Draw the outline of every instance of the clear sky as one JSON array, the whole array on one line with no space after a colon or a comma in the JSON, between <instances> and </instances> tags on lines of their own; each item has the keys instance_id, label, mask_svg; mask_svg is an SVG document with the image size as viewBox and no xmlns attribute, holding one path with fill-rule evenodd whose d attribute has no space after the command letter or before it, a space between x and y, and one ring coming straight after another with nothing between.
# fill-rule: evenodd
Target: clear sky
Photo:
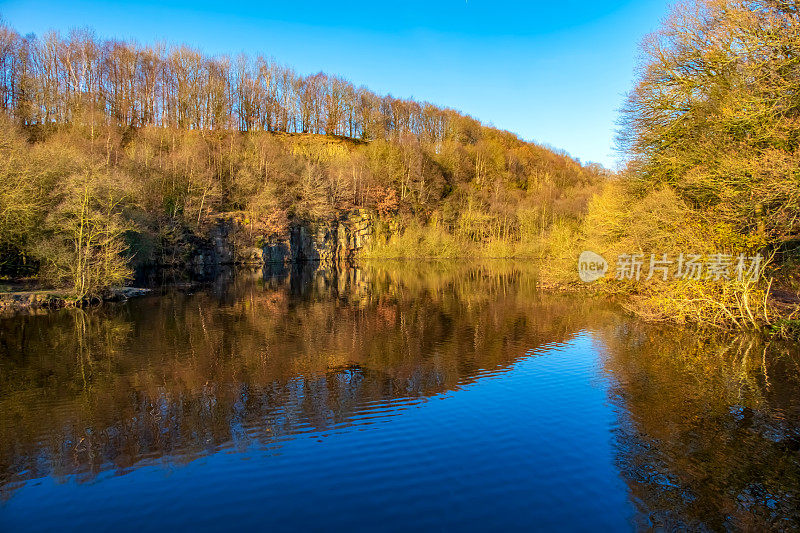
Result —
<instances>
[{"instance_id":1,"label":"clear sky","mask_svg":"<svg viewBox=\"0 0 800 533\"><path fill-rule=\"evenodd\" d=\"M107 2L51 0L0 0L1 17L19 32L41 34L52 28L63 33L74 27L92 27L99 37L133 38L141 42L185 43L211 54L260 54L271 56L305 74L321 71L342 76L382 94L427 101L453 108L534 141L565 150L584 162L595 161L611 167L614 163L613 140L619 108L632 84L639 43L646 34L656 30L669 8L670 0L576 0L511 2L496 0L414 0L386 2L297 0L246 2L235 0L163 2Z\"/></svg>"}]
</instances>

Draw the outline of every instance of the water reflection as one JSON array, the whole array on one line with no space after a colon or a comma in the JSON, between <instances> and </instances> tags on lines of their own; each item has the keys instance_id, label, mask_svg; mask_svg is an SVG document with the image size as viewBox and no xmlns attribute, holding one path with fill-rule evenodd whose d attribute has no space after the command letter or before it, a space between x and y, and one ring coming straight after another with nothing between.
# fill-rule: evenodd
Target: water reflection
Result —
<instances>
[{"instance_id":1,"label":"water reflection","mask_svg":"<svg viewBox=\"0 0 800 533\"><path fill-rule=\"evenodd\" d=\"M301 431L323 431L352 419L357 412L390 401L436 394L476 378L481 370L503 368L525 353L523 347L566 339L578 329L568 300L541 302L532 281L516 270L458 269L440 266L429 269L405 270L401 281L384 269L353 269L331 273L296 268L290 272L229 272L195 295L177 291L111 308L75 310L3 321L0 433L0 475L6 491L31 478L77 474L84 480L109 467L123 472L140 461L166 454L185 461L227 444L252 439L266 445ZM359 424L376 418L358 415Z\"/></svg>"},{"instance_id":2,"label":"water reflection","mask_svg":"<svg viewBox=\"0 0 800 533\"><path fill-rule=\"evenodd\" d=\"M610 355L606 367L616 381L610 392L620 420L615 432L618 466L640 511L637 520L641 528L720 530L795 530L800 524L800 365L795 346L765 343L758 339L707 333L701 336L672 330L661 330L628 321L605 330L601 335Z\"/></svg>"},{"instance_id":3,"label":"water reflection","mask_svg":"<svg viewBox=\"0 0 800 533\"><path fill-rule=\"evenodd\" d=\"M0 322L0 477L1 515L12 512L19 493L36 480L51 479L74 487L161 464L183 465L224 452L293 456L286 446L308 436L334 447L337 438L377 438L386 424L408 423L409 431L390 434L401 440L391 451L401 457L416 439L431 441L429 453L444 465L448 455L435 446L454 446L468 454L471 445L434 429L440 423L465 434L481 425L467 414L489 409L495 422L471 442L472 450L488 446L493 471L483 474L481 490L517 491L504 504L518 504L505 520L524 509L542 519L561 514L529 493L551 463L564 463L553 473L565 520L581 520L568 512L595 499L609 517L621 517L638 528L744 529L763 527L790 529L798 526L800 422L798 358L792 347L760 344L755 341L648 326L628 318L607 302L537 292L534 272L519 264L462 265L437 263L372 266L329 272L283 267L269 271L229 271L192 290L163 288L162 294L115 306L6 319ZM410 414L423 401L461 390L467 394L446 401L451 417L472 420L468 425ZM470 386L495 377L502 393L481 396ZM420 479L432 485L444 482L432 466ZM587 440L579 453L558 447ZM530 474L524 481L515 477L528 466ZM284 467L296 478L306 471ZM276 465L260 458L259 469ZM216 473L220 483L233 474Z\"/></svg>"}]
</instances>

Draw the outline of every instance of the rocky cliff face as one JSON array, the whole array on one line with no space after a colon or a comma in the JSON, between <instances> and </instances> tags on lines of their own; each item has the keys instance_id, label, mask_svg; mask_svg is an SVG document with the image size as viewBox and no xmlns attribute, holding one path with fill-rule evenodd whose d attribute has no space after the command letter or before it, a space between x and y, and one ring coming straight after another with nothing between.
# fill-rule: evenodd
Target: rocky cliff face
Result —
<instances>
[{"instance_id":1,"label":"rocky cliff face","mask_svg":"<svg viewBox=\"0 0 800 533\"><path fill-rule=\"evenodd\" d=\"M314 262L323 265L347 264L352 261L356 253L370 243L375 233L375 215L367 210L358 210L334 220L326 221L297 221L290 224L288 231L282 235L274 235L265 240L248 233L236 219L219 219L209 233L207 245L198 249L190 261L197 267L229 264L256 265Z\"/></svg>"}]
</instances>

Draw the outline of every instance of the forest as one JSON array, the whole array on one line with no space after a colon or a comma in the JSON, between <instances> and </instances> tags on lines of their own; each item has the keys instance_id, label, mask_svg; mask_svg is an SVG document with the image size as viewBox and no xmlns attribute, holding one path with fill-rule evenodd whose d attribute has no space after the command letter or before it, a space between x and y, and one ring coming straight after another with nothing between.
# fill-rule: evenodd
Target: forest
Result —
<instances>
[{"instance_id":1,"label":"forest","mask_svg":"<svg viewBox=\"0 0 800 533\"><path fill-rule=\"evenodd\" d=\"M520 243L547 230L556 221L577 220L594 188L608 172L598 165L584 165L564 154L520 139L453 110L377 94L339 78L321 73L305 77L266 57L210 57L188 47L144 46L131 42L98 39L89 30L74 30L66 38L52 32L41 37L22 36L6 25L0 29L0 126L4 164L0 197L0 242L3 274L35 276L49 285L69 288L77 298L96 294L131 277L131 260L153 262L164 243L203 232L217 214L237 212L253 232L266 236L283 231L291 221L333 218L355 208L368 208L413 229L436 227L435 235L422 234L434 256L455 253L457 246L442 253L442 232L480 244L501 238ZM534 253L521 245L514 255Z\"/></svg>"},{"instance_id":2,"label":"forest","mask_svg":"<svg viewBox=\"0 0 800 533\"><path fill-rule=\"evenodd\" d=\"M623 282L617 289L635 293L630 306L646 318L746 328L767 327L771 333L797 332L800 210L800 154L798 150L800 109L800 3L780 0L702 0L677 5L659 30L644 41L637 81L621 111L620 146L628 161L620 179L610 183L592 200L584 223L586 246L609 256L641 249L647 253L680 252L710 255L762 254L766 262L757 280L717 279L684 280L627 288Z\"/></svg>"},{"instance_id":3,"label":"forest","mask_svg":"<svg viewBox=\"0 0 800 533\"><path fill-rule=\"evenodd\" d=\"M620 112L619 147L623 164L615 173L485 124L461 112L428 103L376 94L339 77L325 74L303 75L267 56L212 57L190 47L101 39L88 29L26 37L7 26L0 27L0 173L0 274L10 279L31 278L51 287L63 287L79 299L127 281L134 264L155 263L166 245L203 234L220 214L236 214L253 233L268 238L300 220L332 220L354 209L369 209L399 228L390 238L363 253L368 258L516 257L548 261L541 278L553 286L576 288L575 261L582 250L593 250L610 259L629 253L761 254L765 259L757 280L703 278L644 284L606 278L591 286L591 291L625 295L628 308L649 319L746 328L769 328L783 333L798 329L798 229L800 209L800 36L800 7L794 2L774 0L700 0L677 5L659 30L644 41L636 82Z\"/></svg>"}]
</instances>

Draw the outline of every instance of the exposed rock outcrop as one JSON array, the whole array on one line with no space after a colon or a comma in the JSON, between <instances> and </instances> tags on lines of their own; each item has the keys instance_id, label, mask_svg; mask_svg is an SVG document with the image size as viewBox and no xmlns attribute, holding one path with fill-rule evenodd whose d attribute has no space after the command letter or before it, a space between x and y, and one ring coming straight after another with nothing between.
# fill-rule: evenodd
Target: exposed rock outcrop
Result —
<instances>
[{"instance_id":1,"label":"exposed rock outcrop","mask_svg":"<svg viewBox=\"0 0 800 533\"><path fill-rule=\"evenodd\" d=\"M313 221L293 221L284 234L273 235L268 238L253 235L235 218L220 218L210 230L206 246L198 247L190 262L197 267L231 264L250 265L314 262L324 265L346 264L352 261L357 253L371 242L375 232L375 215L367 210L358 210L333 220Z\"/></svg>"},{"instance_id":2,"label":"exposed rock outcrop","mask_svg":"<svg viewBox=\"0 0 800 533\"><path fill-rule=\"evenodd\" d=\"M287 262L294 263L311 261L329 265L346 263L352 261L356 253L369 243L374 231L374 217L368 212L363 210L352 213L348 216L337 220L313 223L301 223L294 225L290 228L288 247L280 248L280 241L277 241L278 247L270 246L270 261L275 262ZM285 250L281 258L280 250Z\"/></svg>"}]
</instances>

